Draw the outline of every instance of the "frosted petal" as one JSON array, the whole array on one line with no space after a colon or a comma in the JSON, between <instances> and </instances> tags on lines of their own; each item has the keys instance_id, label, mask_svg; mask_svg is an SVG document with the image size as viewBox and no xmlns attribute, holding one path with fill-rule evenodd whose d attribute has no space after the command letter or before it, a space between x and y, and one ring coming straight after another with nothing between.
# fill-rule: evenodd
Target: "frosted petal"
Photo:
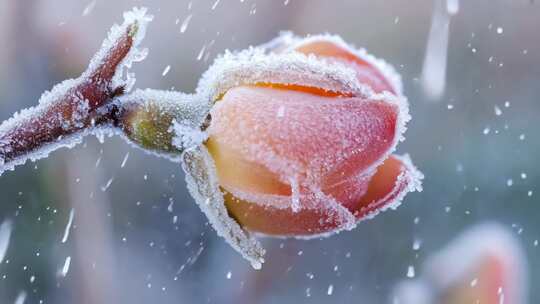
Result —
<instances>
[{"instance_id":1,"label":"frosted petal","mask_svg":"<svg viewBox=\"0 0 540 304\"><path fill-rule=\"evenodd\" d=\"M328 64L325 60L299 53L275 54L265 54L262 48L251 48L237 53L226 52L223 56L217 58L212 66L203 74L197 89L197 93L202 98L212 103L231 88L243 85L265 83L301 86L319 88L326 91L337 92L359 96L370 96L374 95L370 88L359 83L356 78L354 70L343 64Z\"/></svg>"},{"instance_id":2,"label":"frosted petal","mask_svg":"<svg viewBox=\"0 0 540 304\"><path fill-rule=\"evenodd\" d=\"M323 185L330 185L339 181L348 159L355 158L355 170L368 174L386 158L393 150L404 129L404 123L408 118L405 105L391 102L391 98L386 101L369 100L360 98L331 98L295 91L256 87L239 87L230 90L224 98L214 106L211 113L213 120L208 130L211 139L210 146L215 146L226 154L228 160L239 158L247 162L259 164L276 174L282 183L289 184L292 177L298 176L303 183ZM234 185L226 185L231 192ZM216 153L217 161L220 161L220 155ZM233 174L230 170L222 174ZM278 112L282 112L283 117L279 117ZM251 168L244 173L249 175ZM240 166L233 170L241 170Z\"/></svg>"},{"instance_id":3,"label":"frosted petal","mask_svg":"<svg viewBox=\"0 0 540 304\"><path fill-rule=\"evenodd\" d=\"M280 52L282 53L293 52L301 46L310 44L316 42L328 42L336 45L340 48L375 67L391 84L398 95L402 95L403 87L401 77L396 71L393 66L382 59L376 57L368 53L366 49L362 48L358 49L345 42L340 36L327 34L319 35L314 35L306 37L300 37L296 36L290 32L282 32L279 37L266 44L260 45L270 52Z\"/></svg>"},{"instance_id":4,"label":"frosted petal","mask_svg":"<svg viewBox=\"0 0 540 304\"><path fill-rule=\"evenodd\" d=\"M229 216L223 200L223 194L220 189L212 159L203 145L192 149L186 150L183 154L183 167L186 174L186 178L188 189L211 224L220 236L224 238L231 246L250 262L255 269L260 269L264 261L264 257L265 251L257 240L249 236L247 232L243 230L237 222Z\"/></svg>"}]
</instances>

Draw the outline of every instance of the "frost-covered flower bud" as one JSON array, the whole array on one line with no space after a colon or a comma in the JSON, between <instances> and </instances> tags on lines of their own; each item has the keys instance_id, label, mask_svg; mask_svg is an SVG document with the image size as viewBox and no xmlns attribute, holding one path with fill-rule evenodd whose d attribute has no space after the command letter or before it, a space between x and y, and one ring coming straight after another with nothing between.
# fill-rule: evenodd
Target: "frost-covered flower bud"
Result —
<instances>
[{"instance_id":1,"label":"frost-covered flower bud","mask_svg":"<svg viewBox=\"0 0 540 304\"><path fill-rule=\"evenodd\" d=\"M420 189L422 175L413 166L407 157L392 154L405 129L406 123L409 119L407 100L402 96L400 78L390 66L360 50L355 50L335 36L317 36L305 39L284 35L271 43L236 54L227 54L216 62L205 75L199 88L215 102L210 111L211 121L207 130L208 140L205 144L215 163L218 178L229 214L248 230L271 235L298 236L312 236L344 229L352 229L358 221L372 216L389 207L396 207L407 192Z\"/></svg>"},{"instance_id":2,"label":"frost-covered flower bud","mask_svg":"<svg viewBox=\"0 0 540 304\"><path fill-rule=\"evenodd\" d=\"M385 209L397 207L407 192L421 190L422 174L415 169L408 157L392 154L403 135L409 117L407 99L401 94L401 79L390 66L361 50L355 50L336 36L318 36L302 39L286 34L265 45L234 53L228 52L218 58L201 79L194 95L150 90L138 91L119 99L118 124L129 139L146 149L182 162L190 192L217 232L257 268L263 263L264 250L248 231L281 236L314 236L353 228L358 221L374 216Z\"/></svg>"}]
</instances>

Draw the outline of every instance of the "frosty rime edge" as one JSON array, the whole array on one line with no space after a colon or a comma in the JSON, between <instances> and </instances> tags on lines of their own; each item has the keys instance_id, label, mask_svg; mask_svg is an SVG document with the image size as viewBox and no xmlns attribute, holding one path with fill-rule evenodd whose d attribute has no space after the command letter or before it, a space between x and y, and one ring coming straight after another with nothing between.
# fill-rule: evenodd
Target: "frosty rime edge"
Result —
<instances>
[{"instance_id":1,"label":"frosty rime edge","mask_svg":"<svg viewBox=\"0 0 540 304\"><path fill-rule=\"evenodd\" d=\"M38 105L22 111L0 125L0 174L30 160L34 161L61 147L71 147L80 142L85 135L118 134L136 147L181 164L185 172L189 191L216 231L256 269L263 267L265 251L253 234L292 237L326 236L340 231L353 229L359 221L370 218L389 208L396 208L408 192L421 191L422 174L414 167L408 155L400 156L392 154L406 129L406 123L410 118L407 99L403 96L400 77L390 65L362 50L355 50L337 36L324 35L301 38L285 33L269 43L238 52L227 52L218 58L202 77L194 94L147 89L130 92L135 80L134 75L126 71L132 63L143 60L148 51L137 48L145 35L146 26L153 16L147 15L144 7L124 13L124 24L114 26L87 69L79 78L64 81L42 95Z\"/></svg>"}]
</instances>

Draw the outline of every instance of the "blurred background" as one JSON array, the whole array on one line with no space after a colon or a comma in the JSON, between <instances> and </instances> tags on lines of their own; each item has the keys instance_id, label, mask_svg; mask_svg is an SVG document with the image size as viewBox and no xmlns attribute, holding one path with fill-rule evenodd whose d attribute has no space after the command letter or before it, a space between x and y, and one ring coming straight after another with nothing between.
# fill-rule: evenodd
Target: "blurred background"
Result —
<instances>
[{"instance_id":1,"label":"blurred background","mask_svg":"<svg viewBox=\"0 0 540 304\"><path fill-rule=\"evenodd\" d=\"M355 230L319 240L264 239L268 260L261 271L256 271L215 234L187 192L181 167L134 149L118 138L106 138L103 143L91 136L73 150L61 150L45 160L19 167L16 172L6 172L0 179L0 221L12 222L12 233L5 258L0 265L0 303L50 303L392 303L390 293L397 282L412 278L410 267L420 272L426 259L467 228L486 219L498 222L511 231L526 253L531 287L540 283L540 198L540 167L536 158L540 155L540 104L538 100L540 89L540 4L532 0L490 0L462 1L459 13L450 20L446 95L435 102L425 97L419 82L433 10L432 0L341 1L313 0L211 0L207 1L171 0L72 1L62 0L0 0L0 120L10 117L14 111L36 104L41 93L63 79L79 76L113 24L122 22L122 12L134 6L147 6L155 18L150 25L143 45L151 50L146 60L134 66L138 88L173 89L192 93L199 78L216 55L227 49L240 49L268 41L285 29L300 35L331 32L393 64L402 75L413 118L398 153L410 153L416 165L425 173L424 192L409 194L400 208L359 224ZM530 288L529 303L540 303L540 290Z\"/></svg>"}]
</instances>

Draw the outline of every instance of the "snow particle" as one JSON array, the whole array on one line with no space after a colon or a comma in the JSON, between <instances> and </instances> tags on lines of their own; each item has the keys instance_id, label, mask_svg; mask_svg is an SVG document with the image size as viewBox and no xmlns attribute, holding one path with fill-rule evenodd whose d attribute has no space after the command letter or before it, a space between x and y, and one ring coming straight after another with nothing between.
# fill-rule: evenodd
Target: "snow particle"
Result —
<instances>
[{"instance_id":1,"label":"snow particle","mask_svg":"<svg viewBox=\"0 0 540 304\"><path fill-rule=\"evenodd\" d=\"M85 7L82 13L82 16L86 16L90 14L93 10L96 4L96 0L93 0Z\"/></svg>"},{"instance_id":2,"label":"snow particle","mask_svg":"<svg viewBox=\"0 0 540 304\"><path fill-rule=\"evenodd\" d=\"M66 243L69 237L71 227L73 222L74 215L74 211L73 207L70 211L68 221L64 231L64 234L61 243Z\"/></svg>"},{"instance_id":3,"label":"snow particle","mask_svg":"<svg viewBox=\"0 0 540 304\"><path fill-rule=\"evenodd\" d=\"M180 33L184 33L187 29L191 20L193 15L191 14L185 18L180 27Z\"/></svg>"},{"instance_id":4,"label":"snow particle","mask_svg":"<svg viewBox=\"0 0 540 304\"><path fill-rule=\"evenodd\" d=\"M502 115L502 110L496 105L495 104L494 109L495 115L498 116Z\"/></svg>"},{"instance_id":5,"label":"snow particle","mask_svg":"<svg viewBox=\"0 0 540 304\"><path fill-rule=\"evenodd\" d=\"M415 276L415 270L414 266L411 265L409 266L408 267L406 276L409 278L414 278Z\"/></svg>"},{"instance_id":6,"label":"snow particle","mask_svg":"<svg viewBox=\"0 0 540 304\"><path fill-rule=\"evenodd\" d=\"M162 73L162 77L163 76L167 75L170 70L171 66L169 65L167 65L164 69Z\"/></svg>"},{"instance_id":7,"label":"snow particle","mask_svg":"<svg viewBox=\"0 0 540 304\"><path fill-rule=\"evenodd\" d=\"M329 296L333 294L333 290L334 288L332 284L331 283L328 287L327 291L327 295L329 295Z\"/></svg>"},{"instance_id":8,"label":"snow particle","mask_svg":"<svg viewBox=\"0 0 540 304\"><path fill-rule=\"evenodd\" d=\"M124 168L124 165L125 167L127 161L129 157L129 152L127 152L123 159L120 167L123 168Z\"/></svg>"},{"instance_id":9,"label":"snow particle","mask_svg":"<svg viewBox=\"0 0 540 304\"><path fill-rule=\"evenodd\" d=\"M60 274L62 277L66 277L66 276L69 271L71 262L71 258L69 255L65 260L64 264L60 272Z\"/></svg>"}]
</instances>

